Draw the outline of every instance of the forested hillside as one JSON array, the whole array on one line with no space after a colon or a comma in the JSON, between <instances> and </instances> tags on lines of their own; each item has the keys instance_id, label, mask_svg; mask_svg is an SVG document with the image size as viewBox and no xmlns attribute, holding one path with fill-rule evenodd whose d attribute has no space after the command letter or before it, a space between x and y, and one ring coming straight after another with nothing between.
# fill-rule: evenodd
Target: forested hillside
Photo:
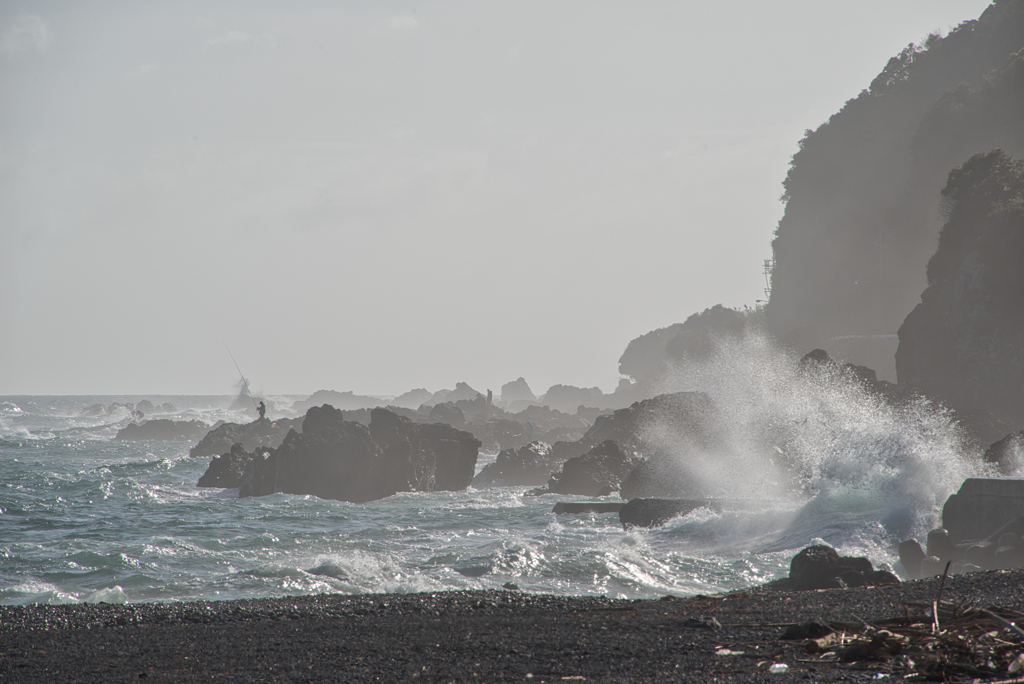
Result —
<instances>
[{"instance_id":1,"label":"forested hillside","mask_svg":"<svg viewBox=\"0 0 1024 684\"><path fill-rule=\"evenodd\" d=\"M896 332L926 288L926 264L936 250L941 225L940 192L950 170L975 153L1001 148L1014 157L1024 152L1024 0L1002 0L991 5L977 21L966 21L944 37L933 35L922 46L912 45L890 60L879 77L817 130L806 132L784 184L786 209L773 242L775 264L766 314L770 330L803 352L818 347L878 370L881 377L895 380Z\"/></svg>"},{"instance_id":2,"label":"forested hillside","mask_svg":"<svg viewBox=\"0 0 1024 684\"><path fill-rule=\"evenodd\" d=\"M929 285L918 304L899 329L900 342L896 358L899 381L962 409L980 409L1013 426L1020 426L1024 420L1024 160L1013 160L1001 150L976 154L950 173L942 193L944 214L949 218L941 231L938 250L928 263L927 272ZM1024 77L1024 58L1019 66Z\"/></svg>"}]
</instances>

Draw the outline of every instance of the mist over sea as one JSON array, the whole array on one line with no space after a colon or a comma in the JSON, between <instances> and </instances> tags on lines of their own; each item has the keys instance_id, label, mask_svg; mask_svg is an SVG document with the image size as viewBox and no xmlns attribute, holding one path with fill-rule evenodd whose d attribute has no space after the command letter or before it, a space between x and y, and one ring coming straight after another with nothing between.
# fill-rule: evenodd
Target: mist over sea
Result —
<instances>
[{"instance_id":1,"label":"mist over sea","mask_svg":"<svg viewBox=\"0 0 1024 684\"><path fill-rule=\"evenodd\" d=\"M497 589L510 582L529 592L637 598L719 592L747 587L785 576L793 553L811 542L824 541L844 554L865 555L877 566L900 570L894 548L901 539L921 535L937 522L942 501L975 471L963 456L959 433L944 414L925 404L896 412L854 388L801 380L794 368L770 349L748 340L744 351L726 349L701 369L671 376L666 389L706 390L736 422L732 457L679 454L698 463L706 485L753 505L717 513L701 508L660 528L623 530L616 515L554 515L555 502L587 499L560 495L526 496L527 488L498 487L457 492L403 493L364 505L285 494L239 499L236 491L195 487L210 459L188 457L189 442L120 442L112 438L133 419L127 407L101 416L81 415L84 408L99 403L172 402L176 412L153 417L186 420L248 422L249 416L231 412L232 396L0 396L0 603L136 602L250 598L325 593L416 592L464 589ZM784 425L789 435L777 464L745 456L748 434L767 425ZM799 471L803 492L784 495L769 486L782 467ZM280 412L304 396L268 396ZM497 455L481 453L477 471Z\"/></svg>"}]
</instances>

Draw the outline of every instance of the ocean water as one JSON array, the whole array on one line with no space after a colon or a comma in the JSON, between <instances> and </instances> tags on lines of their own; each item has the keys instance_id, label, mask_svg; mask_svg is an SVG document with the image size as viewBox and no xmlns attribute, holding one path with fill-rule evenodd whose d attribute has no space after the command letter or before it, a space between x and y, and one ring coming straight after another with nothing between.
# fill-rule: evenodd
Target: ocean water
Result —
<instances>
[{"instance_id":1,"label":"ocean water","mask_svg":"<svg viewBox=\"0 0 1024 684\"><path fill-rule=\"evenodd\" d=\"M200 489L195 486L210 460L188 458L189 442L114 442L116 431L132 421L127 408L91 418L81 412L93 403L173 402L176 412L154 418L249 421L249 417L229 411L232 396L0 396L0 603L134 602L232 599L327 593L413 592L501 587L510 581L531 592L640 598L731 591L785 576L793 553L809 543L825 541L845 553L868 556L877 566L899 569L893 549L903 537L920 536L936 523L943 500L977 470L963 452L956 429L941 412L924 405L897 413L881 409L876 401L853 390L802 380L790 371L765 372L765 368L793 368L764 349L760 362L748 351L742 361L673 376L666 389L706 389L735 416L736 435L731 454L679 454L702 465L696 470L734 497L746 496L759 502L749 510L696 511L661 528L623 530L616 515L555 516L553 503L583 497L526 496L526 488L497 488L435 493L406 493L359 505L285 494L239 500L236 490ZM786 464L768 463L746 446L748 435L767 426L784 427L779 449ZM763 489L781 467L799 470L805 489L797 496ZM304 397L270 396L279 408ZM481 454L478 470L496 455Z\"/></svg>"}]
</instances>

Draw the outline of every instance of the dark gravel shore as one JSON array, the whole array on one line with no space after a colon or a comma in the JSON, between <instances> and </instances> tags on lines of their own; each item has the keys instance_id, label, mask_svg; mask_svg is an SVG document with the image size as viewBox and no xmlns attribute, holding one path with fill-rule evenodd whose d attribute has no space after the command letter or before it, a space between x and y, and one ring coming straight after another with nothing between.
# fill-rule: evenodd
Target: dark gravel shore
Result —
<instances>
[{"instance_id":1,"label":"dark gravel shore","mask_svg":"<svg viewBox=\"0 0 1024 684\"><path fill-rule=\"evenodd\" d=\"M146 604L0 607L0 682L206 681L224 679L261 682L559 682L762 682L905 681L894 660L815 664L798 641L780 641L786 626L815 619L835 623L871 622L905 615L901 603L932 604L940 583L936 578L877 589L777 592L761 588L715 596L636 601L526 594L518 591L456 592L411 595L305 596L283 599ZM942 601L1024 610L1024 571L1000 571L948 578ZM687 626L687 619L716 617L721 629ZM773 675L766 670L773 663L787 663L788 672ZM1005 670L980 679L1007 680ZM906 677L906 681L928 681L921 677ZM973 681L953 676L945 681Z\"/></svg>"}]
</instances>

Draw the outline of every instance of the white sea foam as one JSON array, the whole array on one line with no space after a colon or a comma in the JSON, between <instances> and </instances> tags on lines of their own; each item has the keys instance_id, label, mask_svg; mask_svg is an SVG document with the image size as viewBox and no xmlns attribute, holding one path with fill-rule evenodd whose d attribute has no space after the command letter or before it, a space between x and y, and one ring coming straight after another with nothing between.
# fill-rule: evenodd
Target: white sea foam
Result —
<instances>
[{"instance_id":1,"label":"white sea foam","mask_svg":"<svg viewBox=\"0 0 1024 684\"><path fill-rule=\"evenodd\" d=\"M715 353L702 361L677 364L664 382L664 391L702 391L711 397L729 425L726 446L711 453L696 452L691 445L675 445L664 426L651 425L647 437L668 453L676 453L683 470L710 491L729 492L729 496L798 507L790 513L780 511L733 516L763 551L798 548L817 536L836 546L875 551L891 559L892 541L922 533L935 524L942 503L966 478L979 472L966 452L960 431L946 412L922 399L900 410L883 404L852 377L830 367L801 369L797 359L759 334L719 341ZM732 544L744 541L733 524ZM765 534L775 535L766 543Z\"/></svg>"}]
</instances>

